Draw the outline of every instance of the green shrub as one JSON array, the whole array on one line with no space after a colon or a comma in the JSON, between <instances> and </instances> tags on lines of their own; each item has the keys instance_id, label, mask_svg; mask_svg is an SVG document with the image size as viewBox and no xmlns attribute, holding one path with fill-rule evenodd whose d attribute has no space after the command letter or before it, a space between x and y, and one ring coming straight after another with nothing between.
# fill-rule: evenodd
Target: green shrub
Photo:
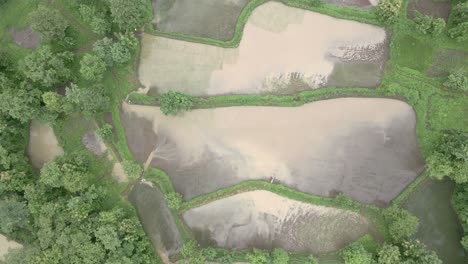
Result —
<instances>
[{"instance_id":1,"label":"green shrub","mask_svg":"<svg viewBox=\"0 0 468 264\"><path fill-rule=\"evenodd\" d=\"M319 264L318 260L313 255L309 255L311 256L308 256L307 261L306 263L309 264Z\"/></svg>"},{"instance_id":2,"label":"green shrub","mask_svg":"<svg viewBox=\"0 0 468 264\"><path fill-rule=\"evenodd\" d=\"M204 257L208 260L212 260L216 259L217 254L216 249L215 249L211 247L207 247L207 248L202 249L202 253Z\"/></svg>"},{"instance_id":3,"label":"green shrub","mask_svg":"<svg viewBox=\"0 0 468 264\"><path fill-rule=\"evenodd\" d=\"M378 253L378 263L381 264L392 264L401 263L400 252L398 246L388 244L384 244L380 249Z\"/></svg>"},{"instance_id":4,"label":"green shrub","mask_svg":"<svg viewBox=\"0 0 468 264\"><path fill-rule=\"evenodd\" d=\"M365 249L361 244L356 243L352 243L352 244L345 248L341 253L342 256L345 262L345 264L371 264L373 261L372 256L373 255L368 252Z\"/></svg>"},{"instance_id":5,"label":"green shrub","mask_svg":"<svg viewBox=\"0 0 468 264\"><path fill-rule=\"evenodd\" d=\"M205 264L206 260L202 253L202 252L196 242L192 240L184 244L181 250L181 255L183 259L182 262L184 264Z\"/></svg>"},{"instance_id":6,"label":"green shrub","mask_svg":"<svg viewBox=\"0 0 468 264\"><path fill-rule=\"evenodd\" d=\"M169 208L176 210L178 210L180 207L182 203L182 195L179 193L175 192L171 192L166 195L166 197L167 203Z\"/></svg>"},{"instance_id":7,"label":"green shrub","mask_svg":"<svg viewBox=\"0 0 468 264\"><path fill-rule=\"evenodd\" d=\"M289 257L288 253L284 250L280 248L277 248L273 250L272 255L272 263L275 264L288 264L289 258Z\"/></svg>"},{"instance_id":8,"label":"green shrub","mask_svg":"<svg viewBox=\"0 0 468 264\"><path fill-rule=\"evenodd\" d=\"M424 15L417 11L415 11L415 16L414 21L416 24L416 28L420 33L425 34L439 35L443 30L445 27L445 22L444 20L440 18L434 19L433 17L426 15Z\"/></svg>"},{"instance_id":9,"label":"green shrub","mask_svg":"<svg viewBox=\"0 0 468 264\"><path fill-rule=\"evenodd\" d=\"M380 20L384 21L383 22L391 24L391 23L395 23L397 19L402 5L402 1L400 0L381 0L379 4L376 9L376 14Z\"/></svg>"},{"instance_id":10,"label":"green shrub","mask_svg":"<svg viewBox=\"0 0 468 264\"><path fill-rule=\"evenodd\" d=\"M124 160L122 163L122 167L124 171L125 174L131 179L136 179L140 177L143 170L140 165L130 160Z\"/></svg>"},{"instance_id":11,"label":"green shrub","mask_svg":"<svg viewBox=\"0 0 468 264\"><path fill-rule=\"evenodd\" d=\"M185 110L189 110L192 109L193 103L193 99L192 97L179 92L170 91L166 93L161 95L159 99L161 111L166 115L176 114L181 111Z\"/></svg>"},{"instance_id":12,"label":"green shrub","mask_svg":"<svg viewBox=\"0 0 468 264\"><path fill-rule=\"evenodd\" d=\"M463 70L462 69L458 69L451 72L447 79L444 83L445 86L449 88L465 91L468 91L468 77L466 76L465 75Z\"/></svg>"},{"instance_id":13,"label":"green shrub","mask_svg":"<svg viewBox=\"0 0 468 264\"><path fill-rule=\"evenodd\" d=\"M258 249L252 249L254 250L246 255L246 259L251 263L249 264L264 264L268 263L269 259L268 253Z\"/></svg>"},{"instance_id":14,"label":"green shrub","mask_svg":"<svg viewBox=\"0 0 468 264\"><path fill-rule=\"evenodd\" d=\"M112 130L112 126L106 123L101 127L96 130L96 134L103 140L107 142L112 142L114 137Z\"/></svg>"}]
</instances>

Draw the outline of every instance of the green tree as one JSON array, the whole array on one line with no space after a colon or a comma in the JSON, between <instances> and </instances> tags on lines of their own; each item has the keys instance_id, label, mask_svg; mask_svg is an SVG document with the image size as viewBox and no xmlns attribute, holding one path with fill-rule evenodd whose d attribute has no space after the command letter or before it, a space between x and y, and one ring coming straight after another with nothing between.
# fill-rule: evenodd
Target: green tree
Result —
<instances>
[{"instance_id":1,"label":"green tree","mask_svg":"<svg viewBox=\"0 0 468 264\"><path fill-rule=\"evenodd\" d=\"M86 54L82 59L80 63L81 67L80 68L80 72L83 77L87 80L92 81L98 81L102 79L104 74L106 70L106 64L103 60L103 59L95 55L91 54Z\"/></svg>"},{"instance_id":2,"label":"green tree","mask_svg":"<svg viewBox=\"0 0 468 264\"><path fill-rule=\"evenodd\" d=\"M376 10L376 14L378 18L385 22L390 24L395 22L398 18L401 6L402 6L402 1L400 0L381 0Z\"/></svg>"},{"instance_id":3,"label":"green tree","mask_svg":"<svg viewBox=\"0 0 468 264\"><path fill-rule=\"evenodd\" d=\"M88 164L89 162L83 154L79 153L73 153L58 157L53 160L46 163L41 170L40 175L40 181L46 185L55 188L63 187L68 191L73 193L82 191L89 187L89 183L90 177Z\"/></svg>"},{"instance_id":4,"label":"green tree","mask_svg":"<svg viewBox=\"0 0 468 264\"><path fill-rule=\"evenodd\" d=\"M138 179L143 171L143 170L140 165L130 160L125 160L122 162L122 166L125 174L131 179Z\"/></svg>"},{"instance_id":5,"label":"green tree","mask_svg":"<svg viewBox=\"0 0 468 264\"><path fill-rule=\"evenodd\" d=\"M394 264L401 263L400 252L398 246L388 244L384 244L380 249L378 252L378 263L381 264Z\"/></svg>"},{"instance_id":6,"label":"green tree","mask_svg":"<svg viewBox=\"0 0 468 264\"><path fill-rule=\"evenodd\" d=\"M17 80L11 80L0 74L0 101L2 102L0 105L0 114L3 113L24 123L27 122L36 116L40 107L41 99L40 101L41 91L37 89L30 83Z\"/></svg>"},{"instance_id":7,"label":"green tree","mask_svg":"<svg viewBox=\"0 0 468 264\"><path fill-rule=\"evenodd\" d=\"M95 232L95 235L98 240L104 245L104 248L110 251L115 251L119 246L120 248L121 242L119 238L118 239L118 234L114 227L110 225L105 225L107 226L102 226L98 228Z\"/></svg>"},{"instance_id":8,"label":"green tree","mask_svg":"<svg viewBox=\"0 0 468 264\"><path fill-rule=\"evenodd\" d=\"M445 20L441 18L437 18L432 21L432 34L438 36L436 35L440 35L442 33L446 26Z\"/></svg>"},{"instance_id":9,"label":"green tree","mask_svg":"<svg viewBox=\"0 0 468 264\"><path fill-rule=\"evenodd\" d=\"M42 99L47 108L52 111L59 113L68 113L72 112L73 108L73 107L64 97L60 95L55 92L47 92L42 94Z\"/></svg>"},{"instance_id":10,"label":"green tree","mask_svg":"<svg viewBox=\"0 0 468 264\"><path fill-rule=\"evenodd\" d=\"M31 26L33 30L41 34L41 36L47 41L64 39L65 35L65 31L68 26L66 19L57 10L48 8L42 5L40 5L35 11L31 13L30 18Z\"/></svg>"},{"instance_id":11,"label":"green tree","mask_svg":"<svg viewBox=\"0 0 468 264\"><path fill-rule=\"evenodd\" d=\"M115 43L114 43L111 48L111 53L113 61L114 62L119 65L127 63L131 59L132 55L130 49L128 48L123 44L119 42Z\"/></svg>"},{"instance_id":12,"label":"green tree","mask_svg":"<svg viewBox=\"0 0 468 264\"><path fill-rule=\"evenodd\" d=\"M264 264L268 263L269 259L269 254L261 250L257 249L254 248L252 252L251 252L246 255L246 259L248 260L250 264Z\"/></svg>"},{"instance_id":13,"label":"green tree","mask_svg":"<svg viewBox=\"0 0 468 264\"><path fill-rule=\"evenodd\" d=\"M445 86L450 88L464 91L468 91L468 78L465 74L463 70L464 69L458 69L451 71L447 79L444 83Z\"/></svg>"},{"instance_id":14,"label":"green tree","mask_svg":"<svg viewBox=\"0 0 468 264\"><path fill-rule=\"evenodd\" d=\"M139 28L143 25L145 21L149 20L152 15L151 12L152 11L146 0L108 0L111 13L114 23L117 24L120 29L124 31L133 31Z\"/></svg>"},{"instance_id":15,"label":"green tree","mask_svg":"<svg viewBox=\"0 0 468 264\"><path fill-rule=\"evenodd\" d=\"M454 39L455 39L460 42L462 42L468 40L468 22L463 22L454 27L450 29L449 30L449 36Z\"/></svg>"},{"instance_id":16,"label":"green tree","mask_svg":"<svg viewBox=\"0 0 468 264\"><path fill-rule=\"evenodd\" d=\"M450 29L449 30L449 36L457 40L458 41L464 41L468 39L468 2L464 1L466 2L459 3L452 7L451 15L450 16L452 28Z\"/></svg>"},{"instance_id":17,"label":"green tree","mask_svg":"<svg viewBox=\"0 0 468 264\"><path fill-rule=\"evenodd\" d=\"M278 248L277 248L273 250L272 255L272 263L275 264L288 264L289 260L289 256L287 252L285 250Z\"/></svg>"},{"instance_id":18,"label":"green tree","mask_svg":"<svg viewBox=\"0 0 468 264\"><path fill-rule=\"evenodd\" d=\"M14 200L9 199L5 200L0 200L0 231L5 234L10 234L17 230L22 228L28 224L29 220L29 212L25 204Z\"/></svg>"},{"instance_id":19,"label":"green tree","mask_svg":"<svg viewBox=\"0 0 468 264\"><path fill-rule=\"evenodd\" d=\"M459 183L464 183L468 182L468 171L467 167L468 161L468 135L463 132L457 131L451 131L453 132L448 132L442 135L441 139L435 145L434 149L431 154L427 159L427 170L430 176L441 180L444 177L448 177Z\"/></svg>"},{"instance_id":20,"label":"green tree","mask_svg":"<svg viewBox=\"0 0 468 264\"><path fill-rule=\"evenodd\" d=\"M193 100L190 96L183 94L179 92L169 91L169 92L162 94L159 99L161 111L166 115L176 114L181 111L185 110L189 110L192 108L193 104Z\"/></svg>"},{"instance_id":21,"label":"green tree","mask_svg":"<svg viewBox=\"0 0 468 264\"><path fill-rule=\"evenodd\" d=\"M70 76L71 72L68 66L72 59L73 54L69 52L57 53L53 53L49 46L44 46L35 52L28 55L22 60L19 63L19 69L27 79L46 88L51 88L66 81Z\"/></svg>"},{"instance_id":22,"label":"green tree","mask_svg":"<svg viewBox=\"0 0 468 264\"><path fill-rule=\"evenodd\" d=\"M414 21L416 25L416 28L420 33L425 34L431 33L432 29L432 25L433 19L431 16L421 14L420 12L416 10L415 12L415 16Z\"/></svg>"},{"instance_id":23,"label":"green tree","mask_svg":"<svg viewBox=\"0 0 468 264\"><path fill-rule=\"evenodd\" d=\"M114 62L113 59L111 50L114 43L114 41L110 38L106 37L104 38L96 41L93 45L93 50L95 54L103 60L105 61L108 66L112 66Z\"/></svg>"},{"instance_id":24,"label":"green tree","mask_svg":"<svg viewBox=\"0 0 468 264\"><path fill-rule=\"evenodd\" d=\"M384 210L383 215L384 219L388 226L389 234L393 242L400 242L408 238L416 233L419 223L418 218L414 216L407 211L403 209L399 208L395 206L392 206Z\"/></svg>"},{"instance_id":25,"label":"green tree","mask_svg":"<svg viewBox=\"0 0 468 264\"><path fill-rule=\"evenodd\" d=\"M95 7L90 5L82 4L79 6L79 10L80 14L84 21L90 25L94 33L103 35L108 33L111 29L111 24L108 20L105 14L102 12L97 11Z\"/></svg>"},{"instance_id":26,"label":"green tree","mask_svg":"<svg viewBox=\"0 0 468 264\"><path fill-rule=\"evenodd\" d=\"M108 108L110 103L110 99L106 96L101 93L98 88L94 87L88 88L79 88L76 84L72 84L66 88L66 96L67 101L74 105L74 107L77 111L85 113L87 115L93 115L97 113L102 112Z\"/></svg>"},{"instance_id":27,"label":"green tree","mask_svg":"<svg viewBox=\"0 0 468 264\"><path fill-rule=\"evenodd\" d=\"M373 260L372 258L372 254L366 251L364 247L361 244L357 243L353 243L347 247L343 250L341 254L345 262L345 264L371 264Z\"/></svg>"}]
</instances>

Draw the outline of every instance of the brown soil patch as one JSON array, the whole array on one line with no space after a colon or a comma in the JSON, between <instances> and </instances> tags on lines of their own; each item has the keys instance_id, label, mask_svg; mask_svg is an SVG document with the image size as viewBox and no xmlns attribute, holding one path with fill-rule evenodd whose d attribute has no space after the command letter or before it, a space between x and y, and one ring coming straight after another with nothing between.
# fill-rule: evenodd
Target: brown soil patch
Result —
<instances>
[{"instance_id":1,"label":"brown soil patch","mask_svg":"<svg viewBox=\"0 0 468 264\"><path fill-rule=\"evenodd\" d=\"M41 38L39 34L35 32L29 27L23 30L17 30L14 28L10 28L9 32L15 43L20 46L26 48L31 49L35 49L40 44Z\"/></svg>"}]
</instances>

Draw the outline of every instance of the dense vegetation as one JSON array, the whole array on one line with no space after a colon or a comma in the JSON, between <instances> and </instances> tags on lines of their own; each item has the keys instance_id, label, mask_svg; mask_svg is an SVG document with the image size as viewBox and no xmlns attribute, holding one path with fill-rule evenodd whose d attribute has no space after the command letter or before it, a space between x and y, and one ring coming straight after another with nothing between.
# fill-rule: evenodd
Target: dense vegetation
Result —
<instances>
[{"instance_id":1,"label":"dense vegetation","mask_svg":"<svg viewBox=\"0 0 468 264\"><path fill-rule=\"evenodd\" d=\"M122 202L116 192L116 185L106 177L102 178L100 166L88 152L66 149L64 154L45 164L38 175L31 167L24 153L28 138L29 120L36 119L59 124L64 118L75 113L82 113L90 117L109 108L112 95L103 82L103 76L112 66L127 64L134 55L138 44L136 39L121 22L133 16L131 27L140 27L148 18L142 16L142 8L148 13L146 1L124 1L128 9L124 15L116 9L122 1L82 1L69 3L80 7L80 13L96 34L109 34L94 44L92 52L82 55L75 50L79 37L69 26L74 23L65 18L61 10L40 4L28 17L32 28L42 36L43 45L35 51L28 54L18 61L6 51L0 51L0 139L0 232L24 244L24 249L13 251L6 256L5 263L42 263L46 264L61 263L158 263L159 259L155 256L152 248L133 209L126 203ZM130 162L125 169L139 177L139 167ZM110 136L109 127L103 127L98 134L107 140ZM65 87L62 95L55 91L61 87ZM31 0L31 5L38 4ZM76 65L81 65L78 72Z\"/></svg>"},{"instance_id":2,"label":"dense vegetation","mask_svg":"<svg viewBox=\"0 0 468 264\"><path fill-rule=\"evenodd\" d=\"M151 18L151 2L146 0L85 0L53 1L55 5L47 5L46 1L31 0L27 10L31 10L26 22L42 37L42 45L33 52L0 47L0 167L0 232L24 244L24 250L16 250L7 255L5 263L158 263L159 259L154 253L132 208L120 198L118 187L106 177L108 173L90 153L81 150L71 142L65 142L65 154L47 163L40 172L33 171L24 153L27 144L29 121L34 119L53 124L57 128L63 128L68 120L76 115L95 118L105 111L116 111L116 106L134 86L126 87L118 77L136 56L139 44L134 32ZM452 201L466 233L461 244L468 251L468 139L465 131L430 131L425 126L434 120L426 116L431 110L428 105L433 95L466 97L468 82L466 68L452 68L447 76L431 79L424 76L435 47L464 48L468 37L468 2L455 2L448 22L418 13L413 20L406 18L406 0L384 0L372 12L339 7L319 1L297 0L283 0L286 4L332 15L385 26L393 33L391 69L377 91L356 88L345 91L333 88L306 92L289 96L224 96L209 98L195 98L174 91L153 98L131 93L129 101L142 104L159 105L164 113L173 115L193 108L238 105L269 105L296 106L307 102L339 96L387 96L403 98L413 105L418 115L418 136L427 161L427 175L439 179L447 177L458 183ZM418 219L397 204L379 212L387 231L385 243L377 248L374 241L367 243L360 241L351 244L340 252L346 263L376 263L436 264L441 263L436 254L412 237L418 228ZM318 263L314 256L297 256L278 248L270 252L256 249L246 252L225 251L209 248L202 249L192 240L187 240L180 255L185 263L204 263L208 259L230 264L235 260L247 260L253 263L287 263L299 258L301 263ZM96 131L105 142L113 142L121 155L123 168L130 179L138 179L144 171L129 155L118 126L115 130L120 141L115 142L112 126L104 125ZM243 27L253 9L266 0L253 0L240 15L233 40L227 42L179 34L172 34L146 29L156 34L226 47L235 47L241 39ZM354 210L369 209L343 196L339 196L336 200L316 198L291 192L280 186L267 185L281 194L299 200ZM185 202L173 189L165 192L168 205L173 211L178 212L196 204L230 194L226 190ZM450 113L457 119L466 118L466 113ZM258 183L246 183L247 188L260 188ZM10 5L14 0L0 0L0 5ZM444 106L438 104L429 106L440 109ZM163 190L165 184L156 182ZM56 93L63 88L64 93Z\"/></svg>"}]
</instances>

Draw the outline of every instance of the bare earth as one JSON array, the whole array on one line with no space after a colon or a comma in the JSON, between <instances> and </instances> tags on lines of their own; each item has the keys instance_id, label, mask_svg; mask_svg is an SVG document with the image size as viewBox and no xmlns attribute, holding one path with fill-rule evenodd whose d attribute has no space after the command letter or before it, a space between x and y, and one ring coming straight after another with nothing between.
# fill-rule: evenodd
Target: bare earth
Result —
<instances>
[{"instance_id":1,"label":"bare earth","mask_svg":"<svg viewBox=\"0 0 468 264\"><path fill-rule=\"evenodd\" d=\"M290 251L303 252L318 254L339 250L351 242L372 231L373 227L371 221L357 213L329 207L317 206L288 199L267 191L259 190L234 195L230 197L215 201L197 208L191 209L183 214L183 219L193 231L198 241L204 246L210 246L239 249L252 248L283 248Z\"/></svg>"},{"instance_id":2,"label":"bare earth","mask_svg":"<svg viewBox=\"0 0 468 264\"><path fill-rule=\"evenodd\" d=\"M5 255L7 254L9 249L23 248L22 247L22 245L14 241L11 241L7 239L4 235L0 234L0 260L3 260Z\"/></svg>"},{"instance_id":3,"label":"bare earth","mask_svg":"<svg viewBox=\"0 0 468 264\"><path fill-rule=\"evenodd\" d=\"M16 44L22 47L30 49L35 49L39 44L41 40L41 38L39 34L35 32L29 27L23 30L16 30L15 28L11 28L9 31L10 35L13 39Z\"/></svg>"},{"instance_id":4,"label":"bare earth","mask_svg":"<svg viewBox=\"0 0 468 264\"><path fill-rule=\"evenodd\" d=\"M353 80L365 80L360 87L376 87L380 82L384 65L387 58L387 48L386 33L383 28L357 22L339 19L316 13L286 6L277 2L269 2L255 9L247 22L239 48L230 49L154 36L147 34L143 34L141 57L139 71L140 80L143 85L150 88L149 95L173 90L199 96L227 94L243 94L288 93L328 86L347 87L354 86ZM341 68L338 74L333 68L339 64ZM353 74L346 75L347 71L353 71ZM303 85L292 85L299 82Z\"/></svg>"},{"instance_id":5,"label":"bare earth","mask_svg":"<svg viewBox=\"0 0 468 264\"><path fill-rule=\"evenodd\" d=\"M158 107L123 105L122 118L130 149L138 160L144 164L150 152L156 149L151 165L167 171L176 190L188 199L248 180L257 179L269 181L274 180L301 191L322 196L331 196L340 191L361 202L385 205L404 189L420 172L424 165L415 136L416 117L412 108L404 102L391 99L353 98L342 98L310 103L300 107L236 107L194 110L177 116L164 116Z\"/></svg>"},{"instance_id":6,"label":"bare earth","mask_svg":"<svg viewBox=\"0 0 468 264\"><path fill-rule=\"evenodd\" d=\"M30 137L27 152L32 164L34 168L39 169L48 161L52 160L55 157L64 153L63 149L59 145L56 137L53 130L50 126L46 124L42 124L36 121L32 121L30 127Z\"/></svg>"}]
</instances>

